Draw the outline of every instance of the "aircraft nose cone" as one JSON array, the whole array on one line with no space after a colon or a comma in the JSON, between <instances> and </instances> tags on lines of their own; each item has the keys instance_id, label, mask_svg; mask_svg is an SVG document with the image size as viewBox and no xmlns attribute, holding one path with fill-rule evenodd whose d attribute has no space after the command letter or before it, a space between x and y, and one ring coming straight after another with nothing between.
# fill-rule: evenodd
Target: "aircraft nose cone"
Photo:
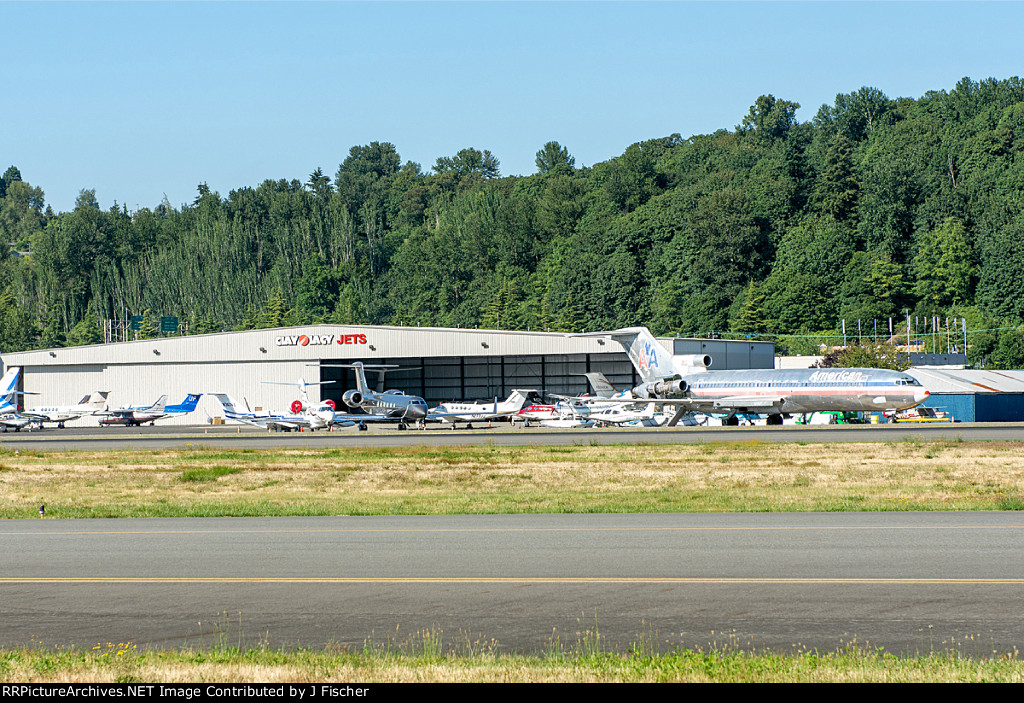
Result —
<instances>
[{"instance_id":1,"label":"aircraft nose cone","mask_svg":"<svg viewBox=\"0 0 1024 703\"><path fill-rule=\"evenodd\" d=\"M925 389L918 389L920 390L915 390L914 397L915 402L920 403L927 399L931 393Z\"/></svg>"},{"instance_id":2,"label":"aircraft nose cone","mask_svg":"<svg viewBox=\"0 0 1024 703\"><path fill-rule=\"evenodd\" d=\"M411 405L408 409L407 417L414 419L421 419L427 417L427 410L424 406L416 405Z\"/></svg>"}]
</instances>

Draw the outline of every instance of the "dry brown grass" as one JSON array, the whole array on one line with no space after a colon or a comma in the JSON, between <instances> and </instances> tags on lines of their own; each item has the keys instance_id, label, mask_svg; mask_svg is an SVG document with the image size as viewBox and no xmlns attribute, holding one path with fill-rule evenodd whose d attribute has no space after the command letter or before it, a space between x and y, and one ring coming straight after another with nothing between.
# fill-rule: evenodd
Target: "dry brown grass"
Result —
<instances>
[{"instance_id":1,"label":"dry brown grass","mask_svg":"<svg viewBox=\"0 0 1024 703\"><path fill-rule=\"evenodd\" d=\"M31 517L44 502L50 517L216 515L581 512L776 511L942 509L1024 509L1024 443L902 442L879 444L714 443L694 445L523 447L475 447L303 450L180 450L97 452L0 452L0 517Z\"/></svg>"}]
</instances>

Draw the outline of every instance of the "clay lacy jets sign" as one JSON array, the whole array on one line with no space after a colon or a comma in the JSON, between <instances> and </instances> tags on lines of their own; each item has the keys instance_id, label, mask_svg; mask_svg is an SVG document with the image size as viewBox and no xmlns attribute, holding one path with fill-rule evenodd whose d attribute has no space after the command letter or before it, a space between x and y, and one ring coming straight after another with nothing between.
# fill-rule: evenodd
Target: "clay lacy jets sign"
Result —
<instances>
[{"instance_id":1,"label":"clay lacy jets sign","mask_svg":"<svg viewBox=\"0 0 1024 703\"><path fill-rule=\"evenodd\" d=\"M332 335L304 334L290 335L279 336L274 339L277 346L319 346L336 344L340 345L355 344L367 344L367 337L363 334Z\"/></svg>"}]
</instances>

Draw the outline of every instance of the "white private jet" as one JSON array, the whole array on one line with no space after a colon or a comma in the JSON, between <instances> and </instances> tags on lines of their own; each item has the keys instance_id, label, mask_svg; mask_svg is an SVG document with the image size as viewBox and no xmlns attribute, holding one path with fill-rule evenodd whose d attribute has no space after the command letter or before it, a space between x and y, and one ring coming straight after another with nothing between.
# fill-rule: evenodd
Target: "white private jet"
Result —
<instances>
[{"instance_id":1,"label":"white private jet","mask_svg":"<svg viewBox=\"0 0 1024 703\"><path fill-rule=\"evenodd\" d=\"M528 403L538 402L542 400L538 391L514 389L506 400L499 402L496 397L493 402L487 401L453 401L441 404L429 410L426 419L430 421L438 421L451 424L454 430L457 423L462 422L466 423L468 428L472 427L472 422L477 422L508 418L517 413Z\"/></svg>"},{"instance_id":2,"label":"white private jet","mask_svg":"<svg viewBox=\"0 0 1024 703\"><path fill-rule=\"evenodd\" d=\"M294 401L290 407L291 413L273 413L266 411L253 411L249 406L247 401L240 403L224 392L211 394L222 404L226 419L271 430L282 431L329 429L335 426L352 426L355 422L345 419L338 419L333 400L328 400L321 403L311 403L307 397L305 381L300 379L298 383L302 399Z\"/></svg>"},{"instance_id":3,"label":"white private jet","mask_svg":"<svg viewBox=\"0 0 1024 703\"><path fill-rule=\"evenodd\" d=\"M89 395L84 396L78 404L66 406L39 407L23 410L21 414L33 420L41 426L45 423L55 423L59 428L63 428L66 422L77 419L85 415L91 415L101 411L105 408L109 391L97 391Z\"/></svg>"},{"instance_id":4,"label":"white private jet","mask_svg":"<svg viewBox=\"0 0 1024 703\"><path fill-rule=\"evenodd\" d=\"M736 425L740 414L765 414L769 425L782 425L783 416L824 411L893 411L914 407L927 399L929 392L914 378L903 372L873 368L806 369L792 370L761 369L709 371L711 356L703 355L674 357L643 327L573 336L601 336L620 342L643 380L642 384L632 389L636 402L676 406L675 422L687 412L726 414L725 424Z\"/></svg>"}]
</instances>

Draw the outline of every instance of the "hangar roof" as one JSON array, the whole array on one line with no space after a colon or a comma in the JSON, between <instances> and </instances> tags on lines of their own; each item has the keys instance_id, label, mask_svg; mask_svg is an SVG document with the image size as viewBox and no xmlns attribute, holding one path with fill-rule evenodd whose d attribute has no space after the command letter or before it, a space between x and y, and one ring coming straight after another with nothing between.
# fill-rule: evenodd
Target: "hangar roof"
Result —
<instances>
[{"instance_id":1,"label":"hangar roof","mask_svg":"<svg viewBox=\"0 0 1024 703\"><path fill-rule=\"evenodd\" d=\"M171 364L217 362L314 362L326 359L360 359L370 361L389 358L428 357L475 357L619 353L624 351L618 343L602 337L569 335L555 332L323 324L198 335L162 337L144 340L9 353L3 355L4 366L40 367L104 365ZM774 345L770 343L728 340L676 340L661 338L664 347L679 354L680 344L719 345L712 352L715 368L772 367ZM768 360L767 364L753 363L754 350Z\"/></svg>"},{"instance_id":2,"label":"hangar roof","mask_svg":"<svg viewBox=\"0 0 1024 703\"><path fill-rule=\"evenodd\" d=\"M162 363L190 363L216 361L265 362L355 358L368 360L398 357L418 357L521 355L615 352L623 351L620 346L607 340L589 337L572 337L559 333L467 329L346 325L325 324L198 335L165 337L116 343L10 353L2 355L6 366L26 366Z\"/></svg>"},{"instance_id":3,"label":"hangar roof","mask_svg":"<svg viewBox=\"0 0 1024 703\"><path fill-rule=\"evenodd\" d=\"M1024 370L969 370L959 369L951 370L913 367L907 371L932 393L966 394L989 393L1024 393Z\"/></svg>"}]
</instances>

